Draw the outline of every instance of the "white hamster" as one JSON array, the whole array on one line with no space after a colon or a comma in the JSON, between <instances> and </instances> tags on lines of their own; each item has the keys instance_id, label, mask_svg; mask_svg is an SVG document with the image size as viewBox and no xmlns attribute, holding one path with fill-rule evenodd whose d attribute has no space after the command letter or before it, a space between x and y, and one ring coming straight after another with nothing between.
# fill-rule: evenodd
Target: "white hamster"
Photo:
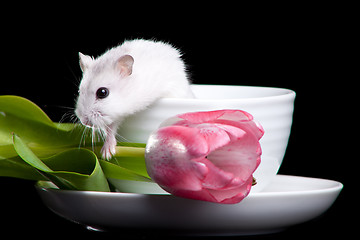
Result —
<instances>
[{"instance_id":1,"label":"white hamster","mask_svg":"<svg viewBox=\"0 0 360 240\"><path fill-rule=\"evenodd\" d=\"M110 159L115 152L117 130L124 118L134 113L145 109L156 100L163 97L188 98L195 97L191 91L186 71L185 65L181 58L181 53L176 49L170 45L162 42L148 40L138 39L136 40L126 41L122 44L109 50L102 55L95 59L89 56L79 53L80 65L83 75L79 89L79 94L76 105L75 113L83 125L97 129L107 136L101 151L102 155L105 159Z\"/></svg>"}]
</instances>

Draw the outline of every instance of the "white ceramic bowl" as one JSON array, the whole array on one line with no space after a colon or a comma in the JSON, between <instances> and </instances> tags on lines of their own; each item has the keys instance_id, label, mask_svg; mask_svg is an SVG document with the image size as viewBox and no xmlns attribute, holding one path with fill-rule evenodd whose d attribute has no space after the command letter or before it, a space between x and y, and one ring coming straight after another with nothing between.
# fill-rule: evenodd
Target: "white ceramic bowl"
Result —
<instances>
[{"instance_id":1,"label":"white ceramic bowl","mask_svg":"<svg viewBox=\"0 0 360 240\"><path fill-rule=\"evenodd\" d=\"M228 109L238 109L246 111L253 115L255 120L263 126L265 133L263 137L260 141L263 151L261 164L254 175L257 180L258 184L254 186L252 191L257 192L264 188L276 174L282 162L287 145L291 127L295 95L294 91L286 89L266 87L240 86L206 85L192 85L192 89L197 99L187 99L165 98L159 100L146 110L138 113L126 119L119 131L120 135L132 142L137 142L146 143L151 132L158 128L161 122L168 118L182 113L200 111L204 111ZM118 181L112 181L116 186Z\"/></svg>"}]
</instances>

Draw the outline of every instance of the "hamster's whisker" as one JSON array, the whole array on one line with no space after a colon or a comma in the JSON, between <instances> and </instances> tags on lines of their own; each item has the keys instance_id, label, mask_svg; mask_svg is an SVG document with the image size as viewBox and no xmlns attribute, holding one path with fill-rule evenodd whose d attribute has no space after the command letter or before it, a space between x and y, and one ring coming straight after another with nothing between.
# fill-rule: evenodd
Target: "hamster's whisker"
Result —
<instances>
[{"instance_id":1,"label":"hamster's whisker","mask_svg":"<svg viewBox=\"0 0 360 240\"><path fill-rule=\"evenodd\" d=\"M91 133L91 143L92 149L94 152L95 147L94 149L95 142L94 138L95 140L96 131L93 127Z\"/></svg>"},{"instance_id":2,"label":"hamster's whisker","mask_svg":"<svg viewBox=\"0 0 360 240\"><path fill-rule=\"evenodd\" d=\"M70 116L70 122L76 124L76 123L81 124L81 123L80 119L78 119L75 113L72 113Z\"/></svg>"},{"instance_id":3,"label":"hamster's whisker","mask_svg":"<svg viewBox=\"0 0 360 240\"><path fill-rule=\"evenodd\" d=\"M96 115L97 125L97 132L99 133L99 137L100 139L98 140L105 142L106 138L106 130L103 129L105 129L104 126L106 126L101 119L101 115L99 113Z\"/></svg>"},{"instance_id":4,"label":"hamster's whisker","mask_svg":"<svg viewBox=\"0 0 360 240\"><path fill-rule=\"evenodd\" d=\"M59 121L59 123L61 123L65 122L66 119L70 119L70 122L74 114L73 115L73 111L68 111L64 113Z\"/></svg>"},{"instance_id":5,"label":"hamster's whisker","mask_svg":"<svg viewBox=\"0 0 360 240\"><path fill-rule=\"evenodd\" d=\"M69 69L72 75L72 76L76 81L76 83L74 83L72 79L68 79L72 81L69 82L73 83L77 88L79 86L75 84L78 83L76 84L80 84L81 78L78 78L80 77L76 75L69 63L70 62L65 61L66 64L68 69Z\"/></svg>"},{"instance_id":6,"label":"hamster's whisker","mask_svg":"<svg viewBox=\"0 0 360 240\"><path fill-rule=\"evenodd\" d=\"M121 142L125 142L129 143L132 142L132 141L124 137L118 133L115 133L116 138L120 140Z\"/></svg>"},{"instance_id":7,"label":"hamster's whisker","mask_svg":"<svg viewBox=\"0 0 360 240\"><path fill-rule=\"evenodd\" d=\"M75 110L75 107L61 106L56 106L56 107L70 110Z\"/></svg>"},{"instance_id":8,"label":"hamster's whisker","mask_svg":"<svg viewBox=\"0 0 360 240\"><path fill-rule=\"evenodd\" d=\"M79 146L80 149L82 145L83 146L86 146L86 136L90 133L88 132L93 130L91 129L93 128L89 127L86 126L83 131L80 141Z\"/></svg>"}]
</instances>

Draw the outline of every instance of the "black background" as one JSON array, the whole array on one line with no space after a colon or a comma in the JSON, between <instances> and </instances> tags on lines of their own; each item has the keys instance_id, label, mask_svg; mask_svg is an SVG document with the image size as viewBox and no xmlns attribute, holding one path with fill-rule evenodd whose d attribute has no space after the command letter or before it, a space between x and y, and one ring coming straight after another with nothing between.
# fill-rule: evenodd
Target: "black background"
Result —
<instances>
[{"instance_id":1,"label":"black background","mask_svg":"<svg viewBox=\"0 0 360 240\"><path fill-rule=\"evenodd\" d=\"M81 72L78 63L78 51L95 57L126 39L142 38L166 41L181 49L193 82L197 84L222 84L264 86L288 88L297 91L292 131L287 151L279 173L283 174L331 179L342 182L345 187L331 209L318 219L291 228L282 233L257 237L247 237L264 239L315 236L319 237L339 236L350 230L351 213L355 212L356 206L349 212L344 206L350 206L351 176L349 169L356 168L356 148L350 143L356 141L355 101L351 90L356 78L349 74L356 64L352 61L353 53L354 30L352 26L353 18L349 9L336 6L309 6L268 9L263 5L261 9L242 9L231 13L218 9L209 12L206 8L200 9L197 17L185 9L176 13L171 11L141 13L132 10L128 15L111 13L101 17L95 12L78 12L70 19L68 9L61 9L60 16L56 8L44 14L29 12L12 14L12 24L4 24L2 31L2 58L0 94L20 95L36 103L55 121L59 121L74 103ZM111 233L93 233L50 212L41 202L34 189L32 182L7 178L0 178L1 231L16 234L42 235L50 231L55 235L78 233L105 237ZM126 233L126 238L150 238L147 233Z\"/></svg>"}]
</instances>

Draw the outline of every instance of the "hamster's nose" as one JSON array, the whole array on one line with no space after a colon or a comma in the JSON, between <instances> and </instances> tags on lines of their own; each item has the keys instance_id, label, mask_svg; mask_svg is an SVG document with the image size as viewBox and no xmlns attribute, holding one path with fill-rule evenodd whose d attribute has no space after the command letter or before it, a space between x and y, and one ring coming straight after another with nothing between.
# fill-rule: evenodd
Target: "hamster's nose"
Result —
<instances>
[{"instance_id":1,"label":"hamster's nose","mask_svg":"<svg viewBox=\"0 0 360 240\"><path fill-rule=\"evenodd\" d=\"M82 118L80 118L81 123L85 126L89 127L93 127L93 125L90 120L86 117Z\"/></svg>"},{"instance_id":2,"label":"hamster's nose","mask_svg":"<svg viewBox=\"0 0 360 240\"><path fill-rule=\"evenodd\" d=\"M93 125L89 119L89 118L84 115L82 111L78 108L75 109L75 114L80 121L83 125L88 127L92 127Z\"/></svg>"},{"instance_id":3,"label":"hamster's nose","mask_svg":"<svg viewBox=\"0 0 360 240\"><path fill-rule=\"evenodd\" d=\"M89 119L90 118L88 118L85 116L81 116L76 113L76 115L80 121L81 123L82 124L87 127L93 127L93 125Z\"/></svg>"}]
</instances>

